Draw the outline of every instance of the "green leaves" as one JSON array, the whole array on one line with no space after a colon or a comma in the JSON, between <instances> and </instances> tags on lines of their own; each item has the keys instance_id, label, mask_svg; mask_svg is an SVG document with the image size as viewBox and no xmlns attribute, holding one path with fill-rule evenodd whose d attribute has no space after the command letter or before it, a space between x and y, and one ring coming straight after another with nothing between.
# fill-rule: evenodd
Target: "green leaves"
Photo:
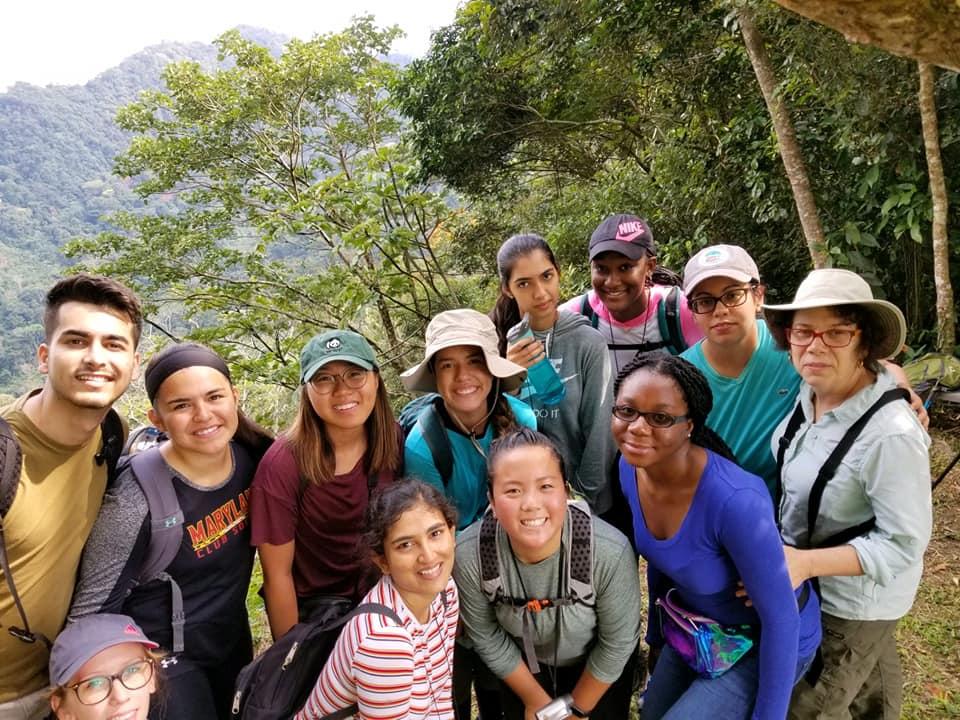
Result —
<instances>
[{"instance_id":1,"label":"green leaves","mask_svg":"<svg viewBox=\"0 0 960 720\"><path fill-rule=\"evenodd\" d=\"M448 301L444 273L433 246L435 229L451 215L446 194L417 181L419 166L398 134L400 126L388 89L398 71L382 59L399 30L375 28L370 18L361 18L343 32L290 43L278 58L231 30L215 42L226 68L208 74L197 63L174 63L165 72L166 91L147 94L120 113L117 121L137 134L117 163L117 172L139 179L137 189L156 214L115 216L118 231L72 244L69 253L96 261L100 270L128 279L155 301L154 310L172 309L177 333L204 340L250 362L245 364L264 379L284 384L293 378L288 367L306 336L331 325L360 329L380 348L398 348L408 335L418 336L435 309ZM396 352L390 359L401 369L407 358ZM273 362L256 361L265 352Z\"/></svg>"}]
</instances>

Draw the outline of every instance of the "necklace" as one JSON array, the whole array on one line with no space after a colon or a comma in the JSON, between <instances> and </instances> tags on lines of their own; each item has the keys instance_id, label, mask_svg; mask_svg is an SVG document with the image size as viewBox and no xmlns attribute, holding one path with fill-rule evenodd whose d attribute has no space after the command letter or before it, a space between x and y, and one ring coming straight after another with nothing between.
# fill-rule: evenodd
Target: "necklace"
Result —
<instances>
[{"instance_id":1,"label":"necklace","mask_svg":"<svg viewBox=\"0 0 960 720\"><path fill-rule=\"evenodd\" d=\"M619 322L608 309L610 320L608 324L608 329L610 337L610 343L609 347L613 349L611 354L613 359L615 370L614 378L619 376L620 370L618 355L618 350L615 348L617 344L614 334L613 322ZM647 312L650 305L650 291L649 287L645 287L643 291L644 301L644 308L641 313ZM649 322L649 318L644 322L639 345L643 347L646 343L646 335Z\"/></svg>"}]
</instances>

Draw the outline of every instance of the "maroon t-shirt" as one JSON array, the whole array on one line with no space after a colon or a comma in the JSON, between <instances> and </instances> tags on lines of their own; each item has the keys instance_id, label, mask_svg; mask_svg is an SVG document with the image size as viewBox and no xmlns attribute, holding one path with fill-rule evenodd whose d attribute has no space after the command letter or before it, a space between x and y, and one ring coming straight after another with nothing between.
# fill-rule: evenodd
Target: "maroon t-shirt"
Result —
<instances>
[{"instance_id":1,"label":"maroon t-shirt","mask_svg":"<svg viewBox=\"0 0 960 720\"><path fill-rule=\"evenodd\" d=\"M251 543L255 546L263 544L282 545L293 540L295 545L292 573L298 598L318 594L362 597L376 581L378 573L372 572L370 559L361 555L358 545L368 501L368 479L361 460L349 473L334 476L332 480L321 484L308 483L301 496L300 475L294 456L285 439L278 436L260 462L252 484L250 501ZM398 475L393 472L383 472L377 479L377 488L393 481Z\"/></svg>"}]
</instances>

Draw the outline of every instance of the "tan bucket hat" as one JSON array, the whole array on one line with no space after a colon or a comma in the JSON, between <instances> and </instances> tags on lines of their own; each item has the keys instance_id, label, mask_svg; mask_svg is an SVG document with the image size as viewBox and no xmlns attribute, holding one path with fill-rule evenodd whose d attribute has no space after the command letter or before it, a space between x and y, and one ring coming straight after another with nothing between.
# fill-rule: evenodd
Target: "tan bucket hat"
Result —
<instances>
[{"instance_id":1,"label":"tan bucket hat","mask_svg":"<svg viewBox=\"0 0 960 720\"><path fill-rule=\"evenodd\" d=\"M888 358L898 354L906 339L906 323L901 310L894 304L884 300L875 299L868 283L856 273L848 270L832 268L812 270L798 287L793 302L787 304L762 306L765 316L778 324L784 324L783 314L797 310L844 305L858 305L875 315L883 332L883 338L878 338L877 351L881 358Z\"/></svg>"},{"instance_id":2,"label":"tan bucket hat","mask_svg":"<svg viewBox=\"0 0 960 720\"><path fill-rule=\"evenodd\" d=\"M508 391L518 388L526 375L526 369L501 357L498 352L498 335L492 322L486 315L471 309L457 309L440 313L432 319L427 327L425 339L426 345L423 361L402 373L400 377L405 387L410 391L437 392L435 375L429 367L429 361L439 350L460 345L476 346L483 351L488 371L495 377L500 379L500 389Z\"/></svg>"}]
</instances>

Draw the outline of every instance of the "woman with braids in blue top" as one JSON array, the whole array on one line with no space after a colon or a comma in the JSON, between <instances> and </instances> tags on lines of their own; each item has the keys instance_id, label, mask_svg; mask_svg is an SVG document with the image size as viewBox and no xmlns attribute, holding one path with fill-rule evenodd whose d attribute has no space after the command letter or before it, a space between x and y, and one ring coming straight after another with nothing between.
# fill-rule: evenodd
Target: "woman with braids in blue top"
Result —
<instances>
[{"instance_id":1,"label":"woman with braids in blue top","mask_svg":"<svg viewBox=\"0 0 960 720\"><path fill-rule=\"evenodd\" d=\"M611 429L622 453L619 470L622 489L632 509L635 547L647 560L651 611L647 639L653 657L659 655L645 697L643 720L701 718L708 712L713 720L758 719L781 720L786 716L793 684L808 669L820 640L819 606L807 583L793 592L769 494L761 479L736 466L728 447L704 422L713 404L706 378L688 361L661 353L639 355L618 373ZM753 604L749 607L735 594L741 578ZM698 627L699 643L690 632Z\"/></svg>"}]
</instances>

